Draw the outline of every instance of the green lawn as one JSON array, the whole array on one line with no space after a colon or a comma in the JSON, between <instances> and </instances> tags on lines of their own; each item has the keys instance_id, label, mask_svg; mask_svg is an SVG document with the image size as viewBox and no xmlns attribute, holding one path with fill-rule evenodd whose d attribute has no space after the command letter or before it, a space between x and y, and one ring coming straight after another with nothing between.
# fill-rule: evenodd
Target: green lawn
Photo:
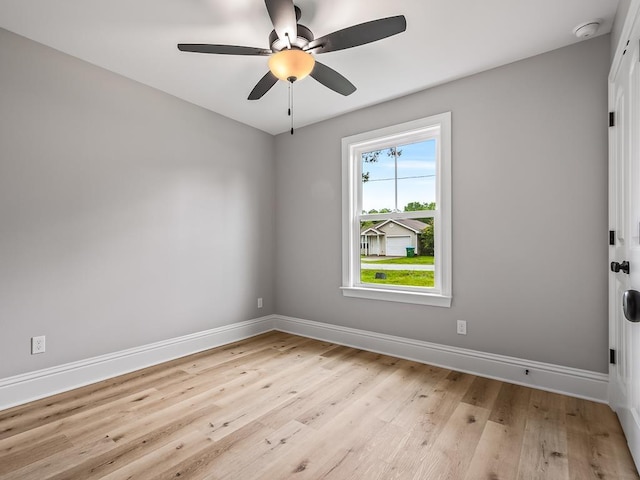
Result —
<instances>
[{"instance_id":1,"label":"green lawn","mask_svg":"<svg viewBox=\"0 0 640 480\"><path fill-rule=\"evenodd\" d=\"M406 264L429 265L434 265L434 256L416 256L414 257L397 257L381 260L368 260L364 258L360 259L362 263L375 264Z\"/></svg>"},{"instance_id":2,"label":"green lawn","mask_svg":"<svg viewBox=\"0 0 640 480\"><path fill-rule=\"evenodd\" d=\"M361 281L364 283L401 285L409 286L432 287L434 286L434 271L399 270L387 270L381 271L387 275L387 279L376 279L375 276L376 270L361 269Z\"/></svg>"}]
</instances>

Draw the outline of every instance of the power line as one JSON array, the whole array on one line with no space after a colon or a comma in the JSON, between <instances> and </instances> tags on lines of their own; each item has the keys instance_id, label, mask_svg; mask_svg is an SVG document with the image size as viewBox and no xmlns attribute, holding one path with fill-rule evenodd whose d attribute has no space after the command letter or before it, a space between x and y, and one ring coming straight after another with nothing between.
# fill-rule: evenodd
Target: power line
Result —
<instances>
[{"instance_id":1,"label":"power line","mask_svg":"<svg viewBox=\"0 0 640 480\"><path fill-rule=\"evenodd\" d=\"M397 180L410 179L427 178L434 177L437 175L432 175L413 176L401 177L397 177ZM396 180L396 177L389 177L391 178L370 179L369 178L368 182L383 181Z\"/></svg>"}]
</instances>

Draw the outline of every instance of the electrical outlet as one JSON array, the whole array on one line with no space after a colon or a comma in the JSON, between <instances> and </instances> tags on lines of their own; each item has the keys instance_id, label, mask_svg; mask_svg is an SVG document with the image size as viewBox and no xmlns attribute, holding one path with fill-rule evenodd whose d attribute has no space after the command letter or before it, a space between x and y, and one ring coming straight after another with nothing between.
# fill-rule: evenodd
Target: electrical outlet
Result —
<instances>
[{"instance_id":1,"label":"electrical outlet","mask_svg":"<svg viewBox=\"0 0 640 480\"><path fill-rule=\"evenodd\" d=\"M457 334L462 335L466 335L467 333L467 322L463 320L457 320Z\"/></svg>"},{"instance_id":2,"label":"electrical outlet","mask_svg":"<svg viewBox=\"0 0 640 480\"><path fill-rule=\"evenodd\" d=\"M258 308L262 308L263 306L263 300L262 298L258 298L257 301L257 306Z\"/></svg>"},{"instance_id":3,"label":"electrical outlet","mask_svg":"<svg viewBox=\"0 0 640 480\"><path fill-rule=\"evenodd\" d=\"M31 354L37 354L44 353L45 351L45 336L37 336L31 338Z\"/></svg>"}]
</instances>

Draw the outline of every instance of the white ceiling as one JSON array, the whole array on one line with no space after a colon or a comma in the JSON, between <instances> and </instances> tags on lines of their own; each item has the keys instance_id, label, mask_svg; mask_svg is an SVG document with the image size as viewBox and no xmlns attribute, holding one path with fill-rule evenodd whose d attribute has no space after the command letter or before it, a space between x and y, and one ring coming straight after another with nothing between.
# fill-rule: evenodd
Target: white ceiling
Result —
<instances>
[{"instance_id":1,"label":"white ceiling","mask_svg":"<svg viewBox=\"0 0 640 480\"><path fill-rule=\"evenodd\" d=\"M184 53L177 50L176 43L208 43L231 44L268 48L268 36L272 29L263 0L0 0L0 27L21 35L269 133L276 134L289 130L287 84L281 81L259 101L246 100L251 89L267 71L267 57L247 57ZM359 88L350 97L343 97L309 78L295 84L295 120L297 126L303 126L445 82L578 42L572 31L578 24L595 19L603 20L598 35L610 32L618 0L296 0L303 13L300 23L309 27L317 37L365 21L401 14L407 18L407 31L399 35L352 49L319 55L319 60L341 73Z\"/></svg>"}]
</instances>

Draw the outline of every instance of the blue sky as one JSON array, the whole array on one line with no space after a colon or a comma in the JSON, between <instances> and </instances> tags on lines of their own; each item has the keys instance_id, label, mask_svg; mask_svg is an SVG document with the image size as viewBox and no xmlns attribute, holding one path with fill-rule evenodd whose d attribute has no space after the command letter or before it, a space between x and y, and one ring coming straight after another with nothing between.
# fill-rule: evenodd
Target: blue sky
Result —
<instances>
[{"instance_id":1,"label":"blue sky","mask_svg":"<svg viewBox=\"0 0 640 480\"><path fill-rule=\"evenodd\" d=\"M436 147L436 139L431 139L422 142L398 146L402 153L398 158L398 209L402 211L405 205L411 202L435 202L435 181L436 165L435 161ZM362 193L362 200L363 210L367 212L372 209L379 210L383 208L393 209L395 205L394 179L395 175L395 164L393 156L389 156L386 150L380 154L376 163L363 163L363 172L370 172L369 181L363 184Z\"/></svg>"}]
</instances>

